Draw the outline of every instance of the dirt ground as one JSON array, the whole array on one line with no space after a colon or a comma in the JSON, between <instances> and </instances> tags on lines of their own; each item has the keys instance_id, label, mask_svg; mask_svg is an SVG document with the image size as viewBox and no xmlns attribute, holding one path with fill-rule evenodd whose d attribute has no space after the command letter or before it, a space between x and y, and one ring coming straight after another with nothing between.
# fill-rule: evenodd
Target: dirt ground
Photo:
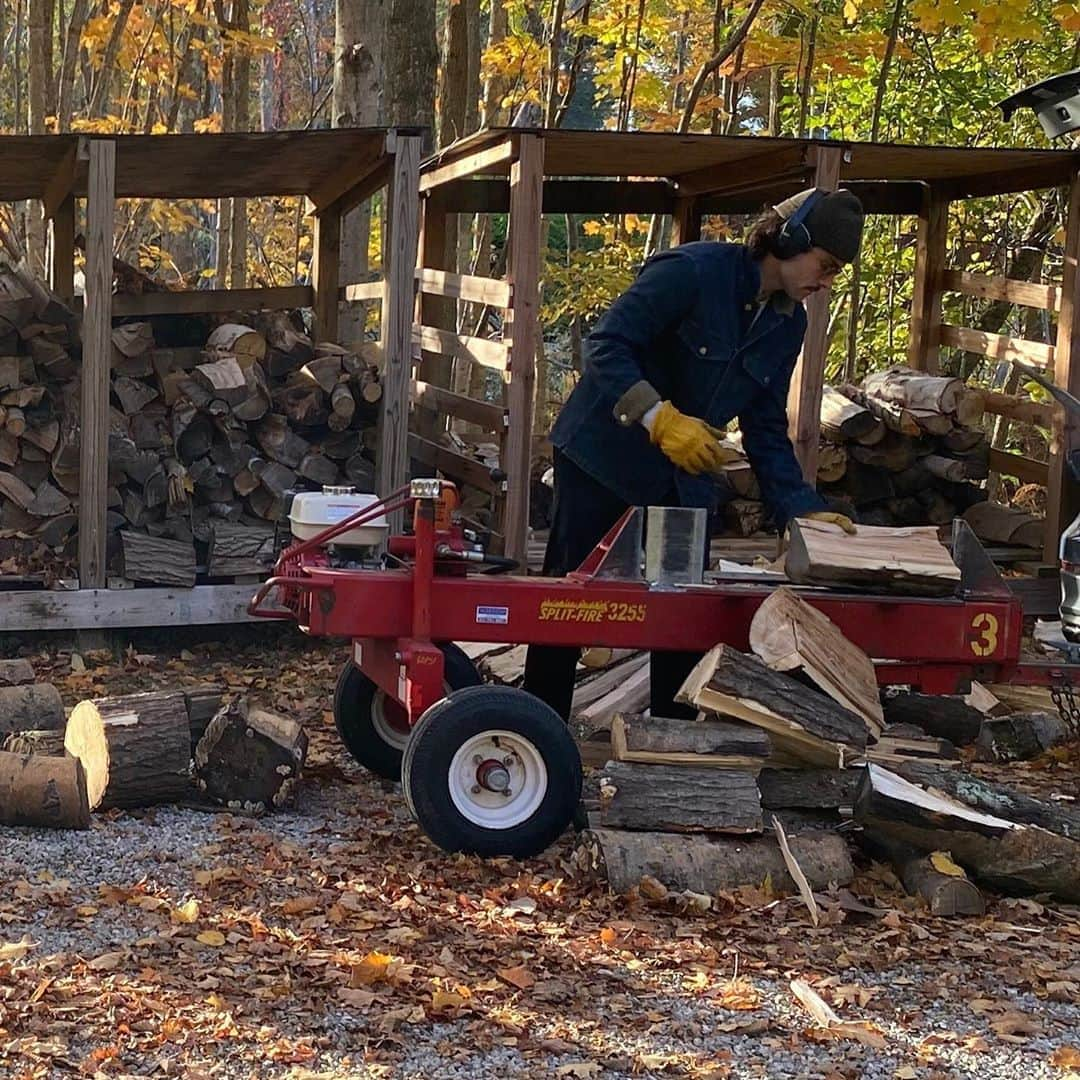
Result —
<instances>
[{"instance_id":1,"label":"dirt ground","mask_svg":"<svg viewBox=\"0 0 1080 1080\"><path fill-rule=\"evenodd\" d=\"M397 786L366 775L345 756L335 736L329 705L344 646L307 640L291 629L235 630L214 640L194 631L138 636L122 651L77 655L47 643L22 645L40 676L57 684L68 707L87 697L210 682L305 723L311 742L299 807L258 820L173 807L96 815L89 834L0 828L0 1076L303 1077L677 1076L692 1077L1062 1077L1080 1071L1080 910L1045 899L991 897L985 918L936 920L900 889L889 869L862 860L853 886L820 895L821 925L814 927L802 902L758 887L715 896L616 897L576 872L571 834L540 858L525 862L446 855L430 844L407 815ZM1008 772L1017 785L1041 794L1077 795L1080 755L1075 749ZM844 1022L830 1029L818 1025L791 992L792 979L809 983Z\"/></svg>"}]
</instances>

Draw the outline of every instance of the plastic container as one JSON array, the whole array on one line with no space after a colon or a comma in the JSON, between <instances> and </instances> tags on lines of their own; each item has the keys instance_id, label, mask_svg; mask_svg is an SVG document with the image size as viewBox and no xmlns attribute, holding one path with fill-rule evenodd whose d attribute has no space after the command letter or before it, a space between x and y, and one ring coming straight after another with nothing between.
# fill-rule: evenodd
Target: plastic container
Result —
<instances>
[{"instance_id":1,"label":"plastic container","mask_svg":"<svg viewBox=\"0 0 1080 1080\"><path fill-rule=\"evenodd\" d=\"M357 493L352 487L324 487L321 492L300 492L295 495L290 512L290 528L294 537L303 540L310 539L328 527L361 510L371 506L380 501L377 495L369 493ZM382 513L372 519L333 538L329 543L338 547L375 547L385 540L389 525Z\"/></svg>"}]
</instances>

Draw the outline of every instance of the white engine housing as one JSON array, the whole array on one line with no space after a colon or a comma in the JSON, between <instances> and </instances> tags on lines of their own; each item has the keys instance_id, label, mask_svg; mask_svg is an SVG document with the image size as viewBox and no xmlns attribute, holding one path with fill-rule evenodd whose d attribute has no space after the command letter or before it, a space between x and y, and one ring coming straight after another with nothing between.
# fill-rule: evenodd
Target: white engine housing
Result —
<instances>
[{"instance_id":1,"label":"white engine housing","mask_svg":"<svg viewBox=\"0 0 1080 1080\"><path fill-rule=\"evenodd\" d=\"M303 492L295 494L290 511L290 528L294 537L301 540L310 539L328 527L359 511L380 501L376 494L358 493L351 487L335 487L325 486L321 492ZM371 548L383 543L388 530L388 524L384 515L380 514L363 524L350 529L331 540L329 545L353 548Z\"/></svg>"}]
</instances>

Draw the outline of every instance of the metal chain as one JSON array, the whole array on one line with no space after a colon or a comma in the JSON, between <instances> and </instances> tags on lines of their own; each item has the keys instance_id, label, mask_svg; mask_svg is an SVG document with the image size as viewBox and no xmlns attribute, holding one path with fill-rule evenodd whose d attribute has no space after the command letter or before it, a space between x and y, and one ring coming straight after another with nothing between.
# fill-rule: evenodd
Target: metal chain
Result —
<instances>
[{"instance_id":1,"label":"metal chain","mask_svg":"<svg viewBox=\"0 0 1080 1080\"><path fill-rule=\"evenodd\" d=\"M1059 672L1054 672L1051 677L1050 692L1052 700L1065 724L1074 735L1080 735L1080 706L1078 706L1072 685L1064 674Z\"/></svg>"}]
</instances>

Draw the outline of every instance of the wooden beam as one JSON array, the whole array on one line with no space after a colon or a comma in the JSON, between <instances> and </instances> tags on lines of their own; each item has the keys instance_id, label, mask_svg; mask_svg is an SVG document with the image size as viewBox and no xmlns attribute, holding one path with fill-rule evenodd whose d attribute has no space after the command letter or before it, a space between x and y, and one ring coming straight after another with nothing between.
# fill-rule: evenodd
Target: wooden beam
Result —
<instances>
[{"instance_id":1,"label":"wooden beam","mask_svg":"<svg viewBox=\"0 0 1080 1080\"><path fill-rule=\"evenodd\" d=\"M991 414L1002 416L1014 421L1048 427L1052 424L1054 415L1058 407L1053 403L1042 403L1015 395L1009 395L983 389L982 396L984 411Z\"/></svg>"},{"instance_id":2,"label":"wooden beam","mask_svg":"<svg viewBox=\"0 0 1080 1080\"><path fill-rule=\"evenodd\" d=\"M341 215L334 207L315 214L311 281L313 290L314 322L314 336L316 341L338 342L338 309L341 227Z\"/></svg>"},{"instance_id":3,"label":"wooden beam","mask_svg":"<svg viewBox=\"0 0 1080 1080\"><path fill-rule=\"evenodd\" d=\"M530 483L530 457L535 394L536 350L540 334L539 316L542 225L542 192L544 180L544 145L541 136L521 135L519 143L519 156L511 168L511 194L508 275L513 291L504 326L504 339L510 342L508 402L509 420L502 467L508 478L505 520L506 555L526 566Z\"/></svg>"},{"instance_id":4,"label":"wooden beam","mask_svg":"<svg viewBox=\"0 0 1080 1080\"><path fill-rule=\"evenodd\" d=\"M95 138L89 144L85 286L85 310L82 332L81 410L78 551L80 584L84 588L100 588L106 581L106 517L107 509L110 370L111 358L111 312L115 213L116 141Z\"/></svg>"},{"instance_id":5,"label":"wooden beam","mask_svg":"<svg viewBox=\"0 0 1080 1080\"><path fill-rule=\"evenodd\" d=\"M715 166L709 166L674 176L680 196L712 194L719 192L736 192L807 173L815 168L811 151L832 150L828 148L809 147L800 143L795 145L757 153L752 156ZM843 152L837 147L837 153Z\"/></svg>"},{"instance_id":6,"label":"wooden beam","mask_svg":"<svg viewBox=\"0 0 1080 1080\"><path fill-rule=\"evenodd\" d=\"M826 289L813 294L806 302L807 327L801 354L792 377L789 395L789 428L796 457L809 484L816 486L817 459L820 434L820 417L827 346L828 304L829 294ZM814 147L816 162L813 181L815 187L831 191L837 188L845 150L839 147Z\"/></svg>"},{"instance_id":7,"label":"wooden beam","mask_svg":"<svg viewBox=\"0 0 1080 1080\"><path fill-rule=\"evenodd\" d=\"M992 448L990 452L989 465L992 472L1014 476L1026 483L1046 484L1048 480L1049 468L1047 463ZM1055 530L1047 528L1048 534L1053 534L1054 562L1057 558L1057 534Z\"/></svg>"},{"instance_id":8,"label":"wooden beam","mask_svg":"<svg viewBox=\"0 0 1080 1080\"><path fill-rule=\"evenodd\" d=\"M942 276L942 287L944 291L955 291L978 298L1024 305L1050 311L1058 311L1060 307L1060 289L1055 286L1011 279L996 275L988 275L950 269L945 269Z\"/></svg>"},{"instance_id":9,"label":"wooden beam","mask_svg":"<svg viewBox=\"0 0 1080 1080\"><path fill-rule=\"evenodd\" d=\"M1055 384L1075 395L1080 395L1080 264L1080 171L1073 175L1069 190L1059 320L1054 356L1053 371ZM1053 426L1050 448L1044 559L1057 564L1060 532L1080 512L1080 500L1075 483L1070 481L1066 463L1070 452L1080 448L1080 418L1071 410L1058 410Z\"/></svg>"},{"instance_id":10,"label":"wooden beam","mask_svg":"<svg viewBox=\"0 0 1080 1080\"><path fill-rule=\"evenodd\" d=\"M430 197L423 200L423 211L420 244L420 256L416 272L420 276L427 269L448 271L457 255L449 252L446 239L447 215ZM449 331L456 326L456 305L452 299L417 290L415 322ZM452 360L447 356L434 355L423 358L420 375L423 380L441 386L450 386L452 379ZM422 429L421 433L430 438L438 438L438 431Z\"/></svg>"},{"instance_id":11,"label":"wooden beam","mask_svg":"<svg viewBox=\"0 0 1080 1080\"><path fill-rule=\"evenodd\" d=\"M372 193L387 182L389 161L381 154L373 158L350 159L323 180L309 192L308 197L319 212L336 203L335 209L340 213L345 213L349 207L340 204L365 185L374 183L368 195ZM363 194L352 206L368 197ZM381 178L381 183L375 182Z\"/></svg>"},{"instance_id":12,"label":"wooden beam","mask_svg":"<svg viewBox=\"0 0 1080 1080\"><path fill-rule=\"evenodd\" d=\"M674 200L671 182L660 180L549 180L544 181L543 212L547 214L581 213L588 214L631 213L646 214L671 212ZM507 179L487 179L467 178L450 182L430 192L428 201L448 213L506 213L509 209L509 185Z\"/></svg>"},{"instance_id":13,"label":"wooden beam","mask_svg":"<svg viewBox=\"0 0 1080 1080\"><path fill-rule=\"evenodd\" d=\"M389 184L392 173L392 164L388 159L378 164L374 169L346 191L329 205L343 216L384 188Z\"/></svg>"},{"instance_id":14,"label":"wooden beam","mask_svg":"<svg viewBox=\"0 0 1080 1080\"><path fill-rule=\"evenodd\" d=\"M916 254L915 277L911 308L908 362L911 368L936 375L939 368L939 330L941 322L941 294L947 232L948 202L936 188L928 188L919 213Z\"/></svg>"},{"instance_id":15,"label":"wooden beam","mask_svg":"<svg viewBox=\"0 0 1080 1080\"><path fill-rule=\"evenodd\" d=\"M673 214L671 244L675 246L699 240L701 236L702 214L699 200L692 196L684 196L676 199Z\"/></svg>"},{"instance_id":16,"label":"wooden beam","mask_svg":"<svg viewBox=\"0 0 1080 1080\"><path fill-rule=\"evenodd\" d=\"M494 341L474 337L423 325L414 325L412 329L412 339L422 350L456 358L462 356L473 362L502 371L506 370L508 365L509 347L504 342Z\"/></svg>"},{"instance_id":17,"label":"wooden beam","mask_svg":"<svg viewBox=\"0 0 1080 1080\"><path fill-rule=\"evenodd\" d=\"M414 433L408 433L408 449L411 456L432 468L436 469L456 481L469 484L484 491L496 493L502 489L502 484L492 479L490 468L477 459L473 458L437 444Z\"/></svg>"},{"instance_id":18,"label":"wooden beam","mask_svg":"<svg viewBox=\"0 0 1080 1080\"><path fill-rule=\"evenodd\" d=\"M1055 346L943 323L939 327L939 342L941 346L958 348L995 359L1004 360L1019 359L1043 368L1054 369Z\"/></svg>"},{"instance_id":19,"label":"wooden beam","mask_svg":"<svg viewBox=\"0 0 1080 1080\"><path fill-rule=\"evenodd\" d=\"M164 627L237 623L255 621L247 613L247 606L256 589L253 584L201 586L180 588L42 590L5 592L0 609L0 632L70 631L107 628Z\"/></svg>"},{"instance_id":20,"label":"wooden beam","mask_svg":"<svg viewBox=\"0 0 1080 1080\"><path fill-rule=\"evenodd\" d=\"M412 398L414 405L458 418L500 435L505 427L506 410L501 406L488 402L477 400L456 392L421 381L414 381L412 388Z\"/></svg>"},{"instance_id":21,"label":"wooden beam","mask_svg":"<svg viewBox=\"0 0 1080 1080\"><path fill-rule=\"evenodd\" d=\"M86 137L79 137L72 144L65 154L56 171L48 183L42 196L43 214L48 218L55 217L60 208L73 194L76 184L76 175L81 147L84 154L88 153Z\"/></svg>"},{"instance_id":22,"label":"wooden beam","mask_svg":"<svg viewBox=\"0 0 1080 1080\"><path fill-rule=\"evenodd\" d=\"M58 206L50 218L49 271L49 281L52 289L62 301L71 306L74 299L75 199L73 195L69 195Z\"/></svg>"},{"instance_id":23,"label":"wooden beam","mask_svg":"<svg viewBox=\"0 0 1080 1080\"><path fill-rule=\"evenodd\" d=\"M346 302L359 301L377 301L382 302L384 298L384 281L380 279L375 281L349 284L339 288L339 299Z\"/></svg>"},{"instance_id":24,"label":"wooden beam","mask_svg":"<svg viewBox=\"0 0 1080 1080\"><path fill-rule=\"evenodd\" d=\"M506 165L512 161L515 155L514 145L510 138L505 138L495 145L449 162L444 165L434 165L420 176L419 189L423 194L445 183L481 173L504 172Z\"/></svg>"},{"instance_id":25,"label":"wooden beam","mask_svg":"<svg viewBox=\"0 0 1080 1080\"><path fill-rule=\"evenodd\" d=\"M295 285L260 288L195 290L139 294L135 295L117 294L113 299L113 316L141 316L161 314L194 314L216 312L267 310L314 307L314 290L312 286Z\"/></svg>"},{"instance_id":26,"label":"wooden beam","mask_svg":"<svg viewBox=\"0 0 1080 1080\"><path fill-rule=\"evenodd\" d=\"M419 228L419 204L417 190L421 153L420 135L393 133L396 137L387 144L393 151L393 171L388 195L386 220L389 231L386 245L385 298L382 307L381 338L384 356L379 422L379 448L377 462L377 491L384 497L406 483L409 477L408 432L412 354L411 336L415 301L414 284ZM389 518L392 533L402 531L403 512L395 511Z\"/></svg>"},{"instance_id":27,"label":"wooden beam","mask_svg":"<svg viewBox=\"0 0 1080 1080\"><path fill-rule=\"evenodd\" d=\"M1059 186L1070 182L1074 167L1074 157L1062 153L1060 161L1045 163L944 181L942 187L944 196L949 199L971 198L1030 191Z\"/></svg>"},{"instance_id":28,"label":"wooden beam","mask_svg":"<svg viewBox=\"0 0 1080 1080\"><path fill-rule=\"evenodd\" d=\"M453 298L503 308L510 306L512 290L509 283L499 279L470 275L462 275L439 269L422 268L417 271L420 292L428 295Z\"/></svg>"}]
</instances>

